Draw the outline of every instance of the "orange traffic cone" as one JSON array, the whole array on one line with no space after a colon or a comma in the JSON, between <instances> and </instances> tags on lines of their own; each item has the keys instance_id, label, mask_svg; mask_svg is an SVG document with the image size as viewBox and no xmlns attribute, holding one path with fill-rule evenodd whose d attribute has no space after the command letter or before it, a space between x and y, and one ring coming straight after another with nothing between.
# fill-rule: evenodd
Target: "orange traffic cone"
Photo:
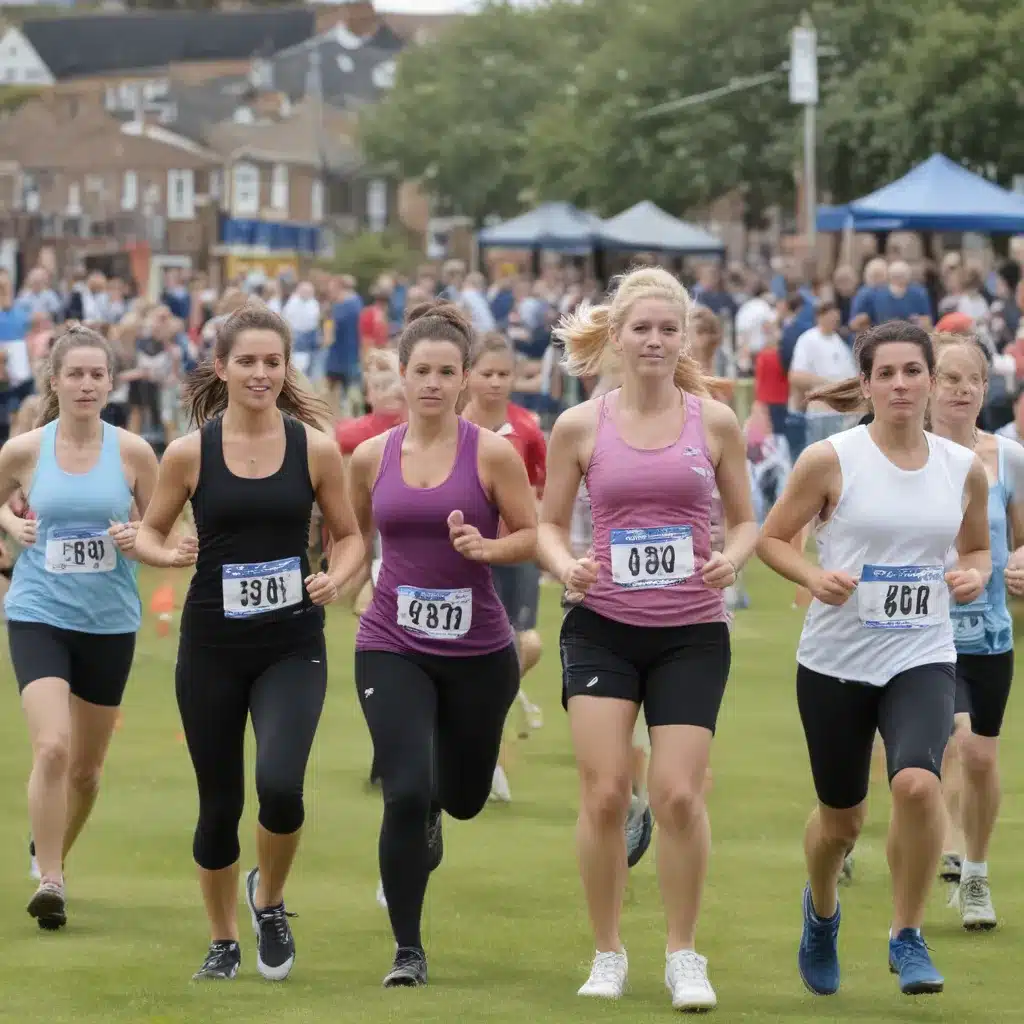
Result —
<instances>
[{"instance_id":1,"label":"orange traffic cone","mask_svg":"<svg viewBox=\"0 0 1024 1024\"><path fill-rule=\"evenodd\" d=\"M154 592L150 604L151 612L157 616L156 630L158 635L162 637L168 636L170 632L170 624L175 605L175 598L172 584L168 583L159 586Z\"/></svg>"}]
</instances>

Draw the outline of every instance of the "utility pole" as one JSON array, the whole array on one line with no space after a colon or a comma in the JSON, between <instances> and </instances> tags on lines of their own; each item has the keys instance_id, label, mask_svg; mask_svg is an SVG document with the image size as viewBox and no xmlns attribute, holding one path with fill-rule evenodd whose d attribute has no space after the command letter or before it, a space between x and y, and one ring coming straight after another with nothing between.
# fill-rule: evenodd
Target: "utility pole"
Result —
<instances>
[{"instance_id":1,"label":"utility pole","mask_svg":"<svg viewBox=\"0 0 1024 1024\"><path fill-rule=\"evenodd\" d=\"M813 258L816 252L816 220L817 198L816 169L816 107L819 101L817 35L809 14L804 11L800 25L794 28L791 37L791 54L789 72L789 87L791 104L804 106L803 191L805 214L805 233L808 257Z\"/></svg>"}]
</instances>

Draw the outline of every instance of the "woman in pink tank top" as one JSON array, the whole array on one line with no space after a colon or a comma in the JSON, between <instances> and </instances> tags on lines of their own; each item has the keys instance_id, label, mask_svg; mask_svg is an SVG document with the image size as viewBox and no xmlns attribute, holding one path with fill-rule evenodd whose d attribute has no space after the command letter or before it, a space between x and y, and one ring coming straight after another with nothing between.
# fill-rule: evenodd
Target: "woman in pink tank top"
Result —
<instances>
[{"instance_id":1,"label":"woman in pink tank top","mask_svg":"<svg viewBox=\"0 0 1024 1024\"><path fill-rule=\"evenodd\" d=\"M577 833L581 870L596 946L592 969L580 995L617 999L624 991L628 964L618 930L627 865L623 825L630 802L631 735L642 704L652 740L648 789L663 848L657 866L668 926L665 978L675 1009L709 1009L717 1004L704 958L695 951L696 921L711 844L703 791L711 744L731 660L723 592L752 552L757 538L741 429L731 408L710 398L707 380L685 347L691 300L682 285L664 269L640 268L623 277L608 306L583 309L560 324L570 374L587 376L615 367L621 372L622 387L568 410L557 420L549 443L548 478L537 541L542 565L582 599L567 612L562 629L563 699L569 714L582 792ZM584 478L592 506L593 545L587 556L575 558L568 543L574 499ZM722 552L711 551L711 507L716 484L730 525Z\"/></svg>"}]
</instances>

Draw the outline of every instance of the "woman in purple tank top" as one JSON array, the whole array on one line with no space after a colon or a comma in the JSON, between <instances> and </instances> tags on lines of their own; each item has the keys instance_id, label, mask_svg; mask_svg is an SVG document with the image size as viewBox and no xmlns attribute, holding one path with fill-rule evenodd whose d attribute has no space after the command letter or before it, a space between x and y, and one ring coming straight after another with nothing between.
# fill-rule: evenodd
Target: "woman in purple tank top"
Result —
<instances>
[{"instance_id":1,"label":"woman in purple tank top","mask_svg":"<svg viewBox=\"0 0 1024 1024\"><path fill-rule=\"evenodd\" d=\"M568 410L557 420L549 443L548 480L542 507L538 546L542 564L579 599L565 616L561 636L563 688L581 780L581 805L577 833L581 870L597 951L581 995L615 999L624 991L628 964L618 931L628 861L623 826L630 804L631 737L641 704L651 736L648 796L659 828L658 872L668 926L665 981L677 1010L709 1009L717 1004L704 959L694 951L696 922L710 848L710 834L703 793L712 739L731 661L724 592L752 552L757 538L741 429L732 409L710 397L708 382L685 346L691 302L684 287L666 270L643 267L623 277L609 305L583 309L560 324L570 374L589 375L615 369L621 373L622 387ZM574 499L585 479L594 522L591 553L576 558L568 545ZM711 551L712 496L717 484L729 526L722 552Z\"/></svg>"},{"instance_id":2,"label":"woman in purple tank top","mask_svg":"<svg viewBox=\"0 0 1024 1024\"><path fill-rule=\"evenodd\" d=\"M408 403L408 422L358 446L350 464L354 508L369 551L375 531L380 533L382 560L370 607L362 615L356 641L355 675L358 697L371 733L384 802L379 851L381 879L397 950L384 987L425 985L428 974L419 926L428 877L442 857L441 810L462 821L475 817L488 800L505 720L519 685L519 668L511 625L494 587L490 566L533 560L536 546L536 503L523 461L508 440L458 417L455 406L466 384L473 330L456 306L430 302L412 310L399 343L400 367ZM499 517L509 532L498 539Z\"/></svg>"}]
</instances>

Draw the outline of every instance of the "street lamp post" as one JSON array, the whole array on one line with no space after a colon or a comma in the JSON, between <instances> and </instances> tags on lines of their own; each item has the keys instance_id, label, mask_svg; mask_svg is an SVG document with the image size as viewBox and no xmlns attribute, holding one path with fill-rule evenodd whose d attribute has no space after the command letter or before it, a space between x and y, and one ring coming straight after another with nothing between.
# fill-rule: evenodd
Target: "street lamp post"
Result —
<instances>
[{"instance_id":1,"label":"street lamp post","mask_svg":"<svg viewBox=\"0 0 1024 1024\"><path fill-rule=\"evenodd\" d=\"M816 251L816 219L817 197L816 172L816 107L819 100L817 35L809 15L805 12L801 19L801 24L794 29L791 36L791 54L789 70L789 87L791 104L804 106L803 189L805 216L805 228L808 256L813 258Z\"/></svg>"}]
</instances>

